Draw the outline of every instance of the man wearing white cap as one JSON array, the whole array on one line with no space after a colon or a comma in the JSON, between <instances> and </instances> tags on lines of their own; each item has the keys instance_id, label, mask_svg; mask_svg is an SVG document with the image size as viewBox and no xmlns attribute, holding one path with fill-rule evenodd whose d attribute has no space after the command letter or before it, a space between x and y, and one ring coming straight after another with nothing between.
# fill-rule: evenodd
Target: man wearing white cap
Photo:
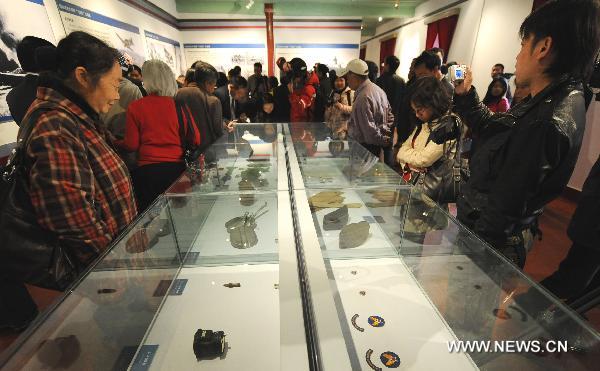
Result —
<instances>
[{"instance_id":1,"label":"man wearing white cap","mask_svg":"<svg viewBox=\"0 0 600 371\"><path fill-rule=\"evenodd\" d=\"M391 107L384 91L368 79L368 67L366 63L359 59L354 59L348 63L347 67L340 71L338 75L345 77L350 89L355 90L355 100L352 106L352 111L348 127L350 137L371 152L377 157L379 157L381 150L391 147L392 143L391 127L393 126L394 118Z\"/></svg>"}]
</instances>

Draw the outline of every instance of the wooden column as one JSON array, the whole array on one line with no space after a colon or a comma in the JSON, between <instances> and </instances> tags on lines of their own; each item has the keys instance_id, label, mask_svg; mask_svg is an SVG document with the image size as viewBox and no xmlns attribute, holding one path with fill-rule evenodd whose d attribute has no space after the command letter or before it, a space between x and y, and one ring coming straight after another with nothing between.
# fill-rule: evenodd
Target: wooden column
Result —
<instances>
[{"instance_id":1,"label":"wooden column","mask_svg":"<svg viewBox=\"0 0 600 371\"><path fill-rule=\"evenodd\" d=\"M273 16L274 12L272 3L264 3L264 9L266 20L266 25L267 47L267 54L268 76L274 76L274 43L273 20Z\"/></svg>"}]
</instances>

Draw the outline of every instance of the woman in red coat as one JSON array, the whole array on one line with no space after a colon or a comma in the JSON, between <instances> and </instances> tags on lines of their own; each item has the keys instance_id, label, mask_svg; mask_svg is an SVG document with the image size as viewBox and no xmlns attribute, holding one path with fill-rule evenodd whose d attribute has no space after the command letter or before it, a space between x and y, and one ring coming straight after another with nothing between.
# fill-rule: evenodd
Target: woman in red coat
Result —
<instances>
[{"instance_id":1,"label":"woman in red coat","mask_svg":"<svg viewBox=\"0 0 600 371\"><path fill-rule=\"evenodd\" d=\"M137 163L138 167L132 172L132 178L140 212L145 209L179 177L186 167L183 157L183 147L179 130L179 122L175 102L173 97L177 91L177 85L173 73L167 64L159 60L150 60L145 62L142 68L144 79L144 88L148 92L147 96L130 104L127 111L125 138L118 144L125 150L131 152L137 152L138 158ZM199 145L200 141L198 130L184 121L185 130L194 130L194 145Z\"/></svg>"}]
</instances>

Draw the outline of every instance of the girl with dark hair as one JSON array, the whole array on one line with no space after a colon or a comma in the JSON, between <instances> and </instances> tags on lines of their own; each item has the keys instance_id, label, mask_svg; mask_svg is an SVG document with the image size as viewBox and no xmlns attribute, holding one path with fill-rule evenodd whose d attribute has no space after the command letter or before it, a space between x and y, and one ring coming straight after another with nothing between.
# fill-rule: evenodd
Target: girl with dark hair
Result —
<instances>
[{"instance_id":1,"label":"girl with dark hair","mask_svg":"<svg viewBox=\"0 0 600 371\"><path fill-rule=\"evenodd\" d=\"M397 159L403 170L403 176L405 180L414 184L418 184L423 188L423 192L436 202L440 201L440 190L433 186L434 182L428 183L426 177L430 175L432 169L449 160L453 161L457 148L457 143L461 133L458 117L449 112L451 105L451 98L447 93L442 84L436 77L423 77L414 82L414 92L410 104L420 122L409 137L402 145L397 155Z\"/></svg>"},{"instance_id":2,"label":"girl with dark hair","mask_svg":"<svg viewBox=\"0 0 600 371\"><path fill-rule=\"evenodd\" d=\"M328 100L328 106L325 111L325 121L327 125L333 132L333 136L337 139L346 139L348 130L348 123L352 109L352 104L355 92L349 88L344 77L338 76L337 77L334 83L334 88L331 93Z\"/></svg>"},{"instance_id":3,"label":"girl with dark hair","mask_svg":"<svg viewBox=\"0 0 600 371\"><path fill-rule=\"evenodd\" d=\"M273 112L275 107L274 104L274 99L272 95L268 93L265 93L259 98L257 106L257 113L254 118L253 122L262 123L271 123L275 122L275 118Z\"/></svg>"},{"instance_id":4,"label":"girl with dark hair","mask_svg":"<svg viewBox=\"0 0 600 371\"><path fill-rule=\"evenodd\" d=\"M510 108L510 104L506 96L508 89L508 84L507 80L502 77L497 77L492 80L489 86L486 94L483 100L483 102L492 112L496 113L507 112Z\"/></svg>"},{"instance_id":5,"label":"girl with dark hair","mask_svg":"<svg viewBox=\"0 0 600 371\"><path fill-rule=\"evenodd\" d=\"M458 145L461 135L460 121L457 116L450 113L451 99L441 81L434 77L423 77L414 81L413 93L410 99L410 104L418 120L418 124L406 141L400 147L397 157L403 171L403 178L408 182L414 185L420 192L415 193L407 212L408 214L404 237L420 245L424 242L426 233L432 230L438 230L445 229L447 225L447 217L435 207L434 202L447 209L448 198L445 180L453 176L453 166L459 150Z\"/></svg>"}]
</instances>

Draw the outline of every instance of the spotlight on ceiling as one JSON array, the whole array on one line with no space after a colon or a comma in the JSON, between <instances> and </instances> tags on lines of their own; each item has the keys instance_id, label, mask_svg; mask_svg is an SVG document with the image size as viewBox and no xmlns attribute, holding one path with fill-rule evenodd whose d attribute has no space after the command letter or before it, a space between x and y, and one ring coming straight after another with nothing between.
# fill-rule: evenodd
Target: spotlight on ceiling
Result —
<instances>
[{"instance_id":1,"label":"spotlight on ceiling","mask_svg":"<svg viewBox=\"0 0 600 371\"><path fill-rule=\"evenodd\" d=\"M364 26L362 24L360 28L362 31L364 28Z\"/></svg>"},{"instance_id":2,"label":"spotlight on ceiling","mask_svg":"<svg viewBox=\"0 0 600 371\"><path fill-rule=\"evenodd\" d=\"M394 5L394 8L398 9L397 8L399 7L399 3L397 0Z\"/></svg>"},{"instance_id":3,"label":"spotlight on ceiling","mask_svg":"<svg viewBox=\"0 0 600 371\"><path fill-rule=\"evenodd\" d=\"M383 18L381 16L379 17L378 18L378 22L382 22Z\"/></svg>"},{"instance_id":4,"label":"spotlight on ceiling","mask_svg":"<svg viewBox=\"0 0 600 371\"><path fill-rule=\"evenodd\" d=\"M254 4L254 0L249 0L246 6L246 9L249 10Z\"/></svg>"}]
</instances>

